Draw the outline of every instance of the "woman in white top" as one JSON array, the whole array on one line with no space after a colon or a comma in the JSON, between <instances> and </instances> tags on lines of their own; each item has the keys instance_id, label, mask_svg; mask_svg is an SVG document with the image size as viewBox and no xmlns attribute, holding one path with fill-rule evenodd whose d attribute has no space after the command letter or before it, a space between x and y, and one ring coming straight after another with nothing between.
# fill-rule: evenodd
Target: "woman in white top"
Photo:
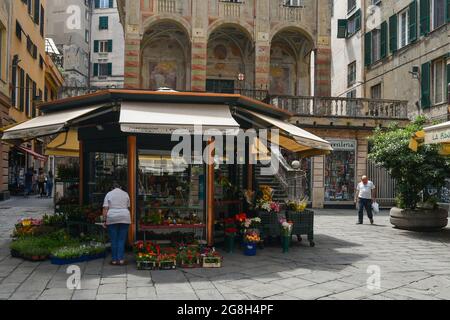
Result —
<instances>
[{"instance_id":1,"label":"woman in white top","mask_svg":"<svg viewBox=\"0 0 450 320\"><path fill-rule=\"evenodd\" d=\"M112 259L111 264L114 265L125 265L126 263L124 257L126 241L129 227L131 223L130 210L129 212L130 202L129 194L122 190L118 184L114 183L113 187L114 189L106 195L103 206L103 216L106 222L105 222L111 242Z\"/></svg>"}]
</instances>

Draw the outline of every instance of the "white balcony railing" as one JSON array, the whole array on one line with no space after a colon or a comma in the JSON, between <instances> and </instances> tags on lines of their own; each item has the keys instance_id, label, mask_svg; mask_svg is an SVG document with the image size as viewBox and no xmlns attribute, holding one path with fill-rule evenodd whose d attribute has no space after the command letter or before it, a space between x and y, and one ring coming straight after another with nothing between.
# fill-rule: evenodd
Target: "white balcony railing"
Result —
<instances>
[{"instance_id":1,"label":"white balcony railing","mask_svg":"<svg viewBox=\"0 0 450 320\"><path fill-rule=\"evenodd\" d=\"M177 13L177 0L156 0L156 9L158 13Z\"/></svg>"},{"instance_id":2,"label":"white balcony railing","mask_svg":"<svg viewBox=\"0 0 450 320\"><path fill-rule=\"evenodd\" d=\"M244 3L240 2L233 2L219 1L219 16L224 17L231 17L240 18L242 14L242 10Z\"/></svg>"}]
</instances>

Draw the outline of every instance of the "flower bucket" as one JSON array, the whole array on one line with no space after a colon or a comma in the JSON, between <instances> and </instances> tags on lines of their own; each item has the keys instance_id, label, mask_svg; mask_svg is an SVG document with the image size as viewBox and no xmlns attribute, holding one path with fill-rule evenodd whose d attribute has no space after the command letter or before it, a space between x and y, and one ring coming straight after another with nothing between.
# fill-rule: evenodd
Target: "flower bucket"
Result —
<instances>
[{"instance_id":1,"label":"flower bucket","mask_svg":"<svg viewBox=\"0 0 450 320\"><path fill-rule=\"evenodd\" d=\"M249 256L255 256L256 254L257 244L255 243L245 243L244 246L244 255Z\"/></svg>"},{"instance_id":2,"label":"flower bucket","mask_svg":"<svg viewBox=\"0 0 450 320\"><path fill-rule=\"evenodd\" d=\"M283 236L281 237L281 241L283 252L284 253L290 252L289 251L289 249L291 241L291 236Z\"/></svg>"},{"instance_id":3,"label":"flower bucket","mask_svg":"<svg viewBox=\"0 0 450 320\"><path fill-rule=\"evenodd\" d=\"M234 252L235 244L235 237L230 237L226 236L225 239L225 251L229 253L233 253Z\"/></svg>"}]
</instances>

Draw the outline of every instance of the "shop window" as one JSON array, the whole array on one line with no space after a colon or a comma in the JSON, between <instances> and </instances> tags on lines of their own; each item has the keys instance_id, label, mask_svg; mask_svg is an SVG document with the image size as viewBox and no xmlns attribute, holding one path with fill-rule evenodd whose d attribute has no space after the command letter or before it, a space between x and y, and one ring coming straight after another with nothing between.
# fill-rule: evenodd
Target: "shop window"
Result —
<instances>
[{"instance_id":1,"label":"shop window","mask_svg":"<svg viewBox=\"0 0 450 320\"><path fill-rule=\"evenodd\" d=\"M141 150L139 151L138 182L138 229L141 233L145 231L148 238L163 240L167 236L177 234L181 237L204 239L204 228L182 228L189 226L202 225L206 222L204 207L206 197L205 168L203 164L189 164L182 158L173 158L170 151ZM163 226L170 229L161 230Z\"/></svg>"},{"instance_id":2,"label":"shop window","mask_svg":"<svg viewBox=\"0 0 450 320\"><path fill-rule=\"evenodd\" d=\"M128 185L128 180L127 155L118 153L91 152L89 155L89 161L88 198L90 204L102 204L105 196L112 188L114 182L118 182L125 191Z\"/></svg>"},{"instance_id":3,"label":"shop window","mask_svg":"<svg viewBox=\"0 0 450 320\"><path fill-rule=\"evenodd\" d=\"M352 140L338 140L326 139L331 142L334 151L326 157L325 164L325 201L331 202L336 201L353 201L355 192L356 158L356 141Z\"/></svg>"}]
</instances>

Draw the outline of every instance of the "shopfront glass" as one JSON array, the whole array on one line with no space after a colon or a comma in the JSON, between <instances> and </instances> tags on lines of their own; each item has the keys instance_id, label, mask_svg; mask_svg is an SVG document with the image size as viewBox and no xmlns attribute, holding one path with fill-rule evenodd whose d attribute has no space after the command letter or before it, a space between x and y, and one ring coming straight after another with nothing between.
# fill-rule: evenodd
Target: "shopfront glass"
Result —
<instances>
[{"instance_id":1,"label":"shopfront glass","mask_svg":"<svg viewBox=\"0 0 450 320\"><path fill-rule=\"evenodd\" d=\"M331 154L326 157L325 166L325 201L353 201L355 193L356 161L356 141L352 140L339 140L327 139L331 144L334 150Z\"/></svg>"},{"instance_id":2,"label":"shopfront glass","mask_svg":"<svg viewBox=\"0 0 450 320\"><path fill-rule=\"evenodd\" d=\"M203 164L189 164L182 158L172 158L169 151L140 150L138 153L138 182L137 215L138 230L145 233L148 239L164 240L174 234L190 234L197 239L204 238L204 225L206 221L205 214L205 169Z\"/></svg>"},{"instance_id":3,"label":"shopfront glass","mask_svg":"<svg viewBox=\"0 0 450 320\"><path fill-rule=\"evenodd\" d=\"M104 197L108 192L112 190L114 182L116 182L125 190L127 189L128 183L127 155L118 153L90 152L88 160L89 166L88 193L89 204L103 204Z\"/></svg>"}]
</instances>

